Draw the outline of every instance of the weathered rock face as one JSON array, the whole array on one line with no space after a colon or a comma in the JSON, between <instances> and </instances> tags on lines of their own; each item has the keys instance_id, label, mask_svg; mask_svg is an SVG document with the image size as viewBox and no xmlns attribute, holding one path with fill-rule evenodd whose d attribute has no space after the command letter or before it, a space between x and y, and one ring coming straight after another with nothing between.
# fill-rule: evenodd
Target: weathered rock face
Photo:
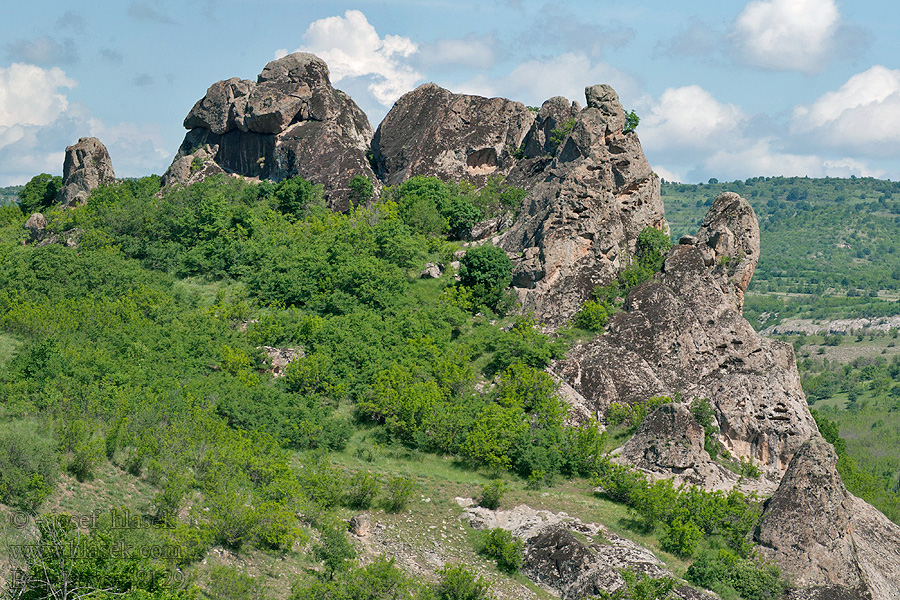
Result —
<instances>
[{"instance_id":1,"label":"weathered rock face","mask_svg":"<svg viewBox=\"0 0 900 600\"><path fill-rule=\"evenodd\" d=\"M767 502L757 535L764 553L794 578L796 584L807 589L804 593L806 598L844 598L882 600L900 598L900 528L871 506L847 492L836 470L837 458L831 445L815 435L796 453L778 489Z\"/></svg>"},{"instance_id":2,"label":"weathered rock face","mask_svg":"<svg viewBox=\"0 0 900 600\"><path fill-rule=\"evenodd\" d=\"M110 157L106 148L97 138L91 137L80 138L76 144L67 147L63 167L63 184L57 197L57 203L70 207L83 205L92 191L100 186L110 184L116 181Z\"/></svg>"},{"instance_id":3,"label":"weathered rock face","mask_svg":"<svg viewBox=\"0 0 900 600\"><path fill-rule=\"evenodd\" d=\"M559 325L572 316L591 295L595 286L607 283L626 267L640 231L649 226L668 231L660 195L659 181L643 154L636 134L623 132L624 110L609 86L594 86L585 90L589 105L584 110L559 97L546 101L525 141L525 157L510 174L509 182L529 190L522 213L516 223L497 242L514 257L513 283L524 309L531 311L544 324Z\"/></svg>"},{"instance_id":4,"label":"weathered rock face","mask_svg":"<svg viewBox=\"0 0 900 600\"><path fill-rule=\"evenodd\" d=\"M806 405L791 346L759 336L737 310L735 289L744 290L721 275L718 265L706 266L704 251L692 244L673 247L660 274L652 281L633 289L626 300L625 310L612 317L607 332L587 344L574 348L565 359L553 366L553 371L567 381L589 403L580 412L604 415L611 402L638 403L654 396L682 394L685 399L708 398L714 407L720 439L733 456L751 459L776 483L799 447L817 431ZM719 211L721 204L735 201L730 197L717 199L711 210ZM752 271L754 264L742 267Z\"/></svg>"},{"instance_id":5,"label":"weathered rock face","mask_svg":"<svg viewBox=\"0 0 900 600\"><path fill-rule=\"evenodd\" d=\"M731 489L738 483L738 476L714 462L704 447L704 428L698 424L685 404L664 404L646 418L629 441L622 448L621 457L626 461L656 476L668 478L674 477L678 482L701 486L707 489Z\"/></svg>"},{"instance_id":6,"label":"weathered rock face","mask_svg":"<svg viewBox=\"0 0 900 600\"><path fill-rule=\"evenodd\" d=\"M751 281L760 253L760 235L757 217L751 206L737 194L726 192L718 197L704 218L697 236L697 245L703 254L706 266L714 266L714 275L719 278L723 291L732 298L737 312L742 312L744 293Z\"/></svg>"},{"instance_id":7,"label":"weathered rock face","mask_svg":"<svg viewBox=\"0 0 900 600\"><path fill-rule=\"evenodd\" d=\"M348 96L331 86L327 65L313 54L295 53L267 64L255 82L234 78L213 84L202 99L196 103L184 121L185 128L190 130L163 181L164 185L190 182L203 174L210 161L224 171L248 177L278 180L299 175L315 183L324 185L328 202L335 210L345 210L349 204L349 180L357 174L376 180L366 155L373 132L366 116Z\"/></svg>"},{"instance_id":8,"label":"weathered rock face","mask_svg":"<svg viewBox=\"0 0 900 600\"><path fill-rule=\"evenodd\" d=\"M563 513L553 513L521 505L507 511L493 511L479 507L467 507L464 516L475 529L504 528L525 542L525 561L523 572L532 580L565 600L574 600L618 590L625 585L620 572L626 569L655 578L673 576L652 552L596 523L584 523ZM710 597L687 586L683 586L675 592L676 597L688 599L709 599Z\"/></svg>"},{"instance_id":9,"label":"weathered rock face","mask_svg":"<svg viewBox=\"0 0 900 600\"><path fill-rule=\"evenodd\" d=\"M377 129L372 144L373 155L380 175L388 185L395 185L415 175L436 176L444 180L469 181L481 186L493 174L507 174L516 163L509 150L518 148L535 119L534 114L521 103L499 98L487 98L453 93L434 84L425 84L400 98Z\"/></svg>"}]
</instances>

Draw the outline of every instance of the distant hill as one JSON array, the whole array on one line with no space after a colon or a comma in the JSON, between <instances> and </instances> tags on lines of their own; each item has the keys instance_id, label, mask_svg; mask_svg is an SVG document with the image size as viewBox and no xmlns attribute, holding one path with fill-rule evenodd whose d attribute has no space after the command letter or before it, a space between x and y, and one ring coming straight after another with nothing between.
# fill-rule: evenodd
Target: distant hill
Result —
<instances>
[{"instance_id":1,"label":"distant hill","mask_svg":"<svg viewBox=\"0 0 900 600\"><path fill-rule=\"evenodd\" d=\"M0 188L0 206L17 202L18 200L18 192L25 186L11 186L9 187Z\"/></svg>"}]
</instances>

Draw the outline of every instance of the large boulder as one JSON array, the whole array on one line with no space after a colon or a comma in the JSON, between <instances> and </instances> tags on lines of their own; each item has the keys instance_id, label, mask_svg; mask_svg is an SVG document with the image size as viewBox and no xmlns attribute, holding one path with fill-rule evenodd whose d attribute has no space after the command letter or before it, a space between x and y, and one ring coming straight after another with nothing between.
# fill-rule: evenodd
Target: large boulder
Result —
<instances>
[{"instance_id":1,"label":"large boulder","mask_svg":"<svg viewBox=\"0 0 900 600\"><path fill-rule=\"evenodd\" d=\"M633 404L658 396L709 399L714 409L719 439L733 456L749 459L762 468L772 484L778 482L798 448L817 431L808 410L791 346L759 336L739 312L735 291L744 289L726 275L720 263L707 264L706 253L695 240L687 237L686 242L673 248L656 278L631 290L623 311L614 315L604 334L571 350L566 358L553 365L553 371L570 384L588 403L575 413L605 415L612 401ZM746 200L729 197L715 201L712 211L718 212L723 202L742 213ZM751 272L755 263L748 252L744 257L753 264L736 263ZM742 240L734 240L735 247L744 247Z\"/></svg>"},{"instance_id":2,"label":"large boulder","mask_svg":"<svg viewBox=\"0 0 900 600\"><path fill-rule=\"evenodd\" d=\"M435 176L444 180L469 181L481 187L491 175L507 174L517 161L510 154L520 146L535 118L535 114L521 103L501 98L491 98L453 93L430 82L400 97L378 128L372 142L373 155L380 175L388 185L394 185L416 175Z\"/></svg>"},{"instance_id":3,"label":"large boulder","mask_svg":"<svg viewBox=\"0 0 900 600\"><path fill-rule=\"evenodd\" d=\"M189 131L163 181L164 185L185 184L222 171L252 178L280 180L295 176L301 176L324 187L327 200L334 210L347 210L350 198L349 180L358 174L376 180L366 155L374 132L366 116L350 97L331 85L327 65L316 56L306 53L294 53L268 63L255 82L234 78L213 84L187 115L183 124Z\"/></svg>"},{"instance_id":4,"label":"large boulder","mask_svg":"<svg viewBox=\"0 0 900 600\"><path fill-rule=\"evenodd\" d=\"M514 225L496 241L514 257L513 283L524 310L532 311L543 324L557 327L569 319L591 295L595 287L609 282L628 265L639 233L648 226L669 232L660 195L660 182L644 156L636 133L624 131L624 111L614 91L606 85L586 88L587 107L583 109L561 97L552 98L543 104L523 146L524 156L508 178L509 182L529 190L522 212Z\"/></svg>"},{"instance_id":5,"label":"large boulder","mask_svg":"<svg viewBox=\"0 0 900 600\"><path fill-rule=\"evenodd\" d=\"M836 470L837 457L831 445L816 435L803 445L793 458L778 489L766 503L757 534L763 554L781 567L803 591L802 598L819 599L859 599L886 600L900 598L900 528L875 509L846 490Z\"/></svg>"},{"instance_id":6,"label":"large boulder","mask_svg":"<svg viewBox=\"0 0 900 600\"><path fill-rule=\"evenodd\" d=\"M105 146L96 137L83 137L75 144L66 148L63 170L63 183L57 198L57 203L70 207L76 207L84 204L92 191L100 186L110 184L116 181L115 175L109 154Z\"/></svg>"}]
</instances>

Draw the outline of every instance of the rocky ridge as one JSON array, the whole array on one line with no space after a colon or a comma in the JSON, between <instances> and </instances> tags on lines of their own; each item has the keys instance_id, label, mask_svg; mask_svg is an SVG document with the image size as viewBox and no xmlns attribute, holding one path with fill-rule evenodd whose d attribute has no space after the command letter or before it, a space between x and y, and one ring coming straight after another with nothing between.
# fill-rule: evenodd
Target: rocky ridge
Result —
<instances>
[{"instance_id":1,"label":"rocky ridge","mask_svg":"<svg viewBox=\"0 0 900 600\"><path fill-rule=\"evenodd\" d=\"M777 483L797 449L817 431L806 404L791 346L759 336L740 314L741 299L758 256L758 240L753 252L753 241L758 239L758 227L747 202L733 193L717 197L698 235L673 248L657 278L630 291L624 310L611 319L606 334L570 351L567 357L553 366L553 371L570 384L589 403L581 412L604 415L612 402L635 404L655 396L709 399L714 407L720 440L733 456L749 459L759 466L772 482ZM727 262L715 259L716 253L733 252L735 248L748 248L741 259ZM742 214L738 231L730 229L734 213Z\"/></svg>"}]
</instances>

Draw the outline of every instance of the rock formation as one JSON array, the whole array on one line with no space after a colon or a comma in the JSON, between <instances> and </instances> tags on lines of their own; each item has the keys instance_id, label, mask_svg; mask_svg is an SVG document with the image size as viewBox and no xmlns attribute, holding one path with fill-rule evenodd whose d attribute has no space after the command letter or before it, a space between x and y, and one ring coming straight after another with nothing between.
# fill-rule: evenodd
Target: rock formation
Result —
<instances>
[{"instance_id":1,"label":"rock formation","mask_svg":"<svg viewBox=\"0 0 900 600\"><path fill-rule=\"evenodd\" d=\"M365 114L346 94L332 87L327 66L321 59L309 53L294 53L267 64L255 82L234 78L213 84L187 115L183 124L189 131L163 181L164 185L191 182L199 171L218 172L211 162L223 171L247 177L278 180L299 175L324 187L330 206L336 210L345 210L349 204L349 180L357 174L376 180L366 155L373 132Z\"/></svg>"},{"instance_id":2,"label":"rock formation","mask_svg":"<svg viewBox=\"0 0 900 600\"><path fill-rule=\"evenodd\" d=\"M731 193L717 197L708 216L697 239L709 240L704 243L691 239L673 248L657 278L633 289L626 300L625 310L613 316L605 334L569 352L567 358L553 366L553 371L570 384L589 403L580 412L604 415L612 401L636 404L655 396L681 394L684 399L708 398L714 407L720 440L733 456L751 459L776 483L801 445L817 431L805 402L791 346L760 337L738 311L747 279L735 275L752 273L759 251L752 252L753 240L758 240L758 227L727 229L737 236L727 248L746 248L743 258L724 264L709 260L710 252L724 238L707 232L724 231L735 213L753 215L746 201Z\"/></svg>"},{"instance_id":3,"label":"rock formation","mask_svg":"<svg viewBox=\"0 0 900 600\"><path fill-rule=\"evenodd\" d=\"M732 489L738 482L738 476L713 461L704 447L704 428L698 424L689 410L684 404L669 403L660 407L645 419L634 434L622 448L621 457L627 462L655 476L668 478L674 476L677 481L710 489Z\"/></svg>"},{"instance_id":4,"label":"rock formation","mask_svg":"<svg viewBox=\"0 0 900 600\"><path fill-rule=\"evenodd\" d=\"M463 516L474 529L503 528L525 542L525 563L522 570L528 577L564 600L574 600L596 595L602 592L615 592L625 585L620 572L626 569L655 578L672 576L661 561L649 550L614 533L601 524L585 523L566 514L532 509L524 504L507 511L494 511L480 507L468 507ZM674 592L678 598L703 600L711 597L687 586L683 586Z\"/></svg>"},{"instance_id":5,"label":"rock formation","mask_svg":"<svg viewBox=\"0 0 900 600\"><path fill-rule=\"evenodd\" d=\"M395 184L415 175L432 175L455 181L470 181L480 186L491 174L507 175L507 181L529 192L516 223L496 223L477 228L476 240L513 225L505 234L493 240L513 257L515 267L513 284L525 311L532 311L543 324L559 326L575 313L596 285L608 283L627 264L639 232L649 225L667 231L659 190L659 181L644 156L635 132L624 132L624 110L612 88L603 84L586 88L587 108L557 96L545 102L537 115L516 101L455 94L429 83L403 96L382 122L373 140L373 151L379 174L387 184Z\"/></svg>"},{"instance_id":6,"label":"rock formation","mask_svg":"<svg viewBox=\"0 0 900 600\"><path fill-rule=\"evenodd\" d=\"M106 148L96 137L83 137L75 144L66 148L63 170L63 183L57 198L57 203L70 207L83 205L92 191L100 186L110 184L116 181L110 157Z\"/></svg>"},{"instance_id":7,"label":"rock formation","mask_svg":"<svg viewBox=\"0 0 900 600\"><path fill-rule=\"evenodd\" d=\"M846 490L836 470L837 457L831 445L818 436L814 436L795 454L779 487L766 504L756 537L765 555L773 560L803 588L802 597L812 599L861 599L884 600L900 598L900 528L875 509Z\"/></svg>"},{"instance_id":8,"label":"rock formation","mask_svg":"<svg viewBox=\"0 0 900 600\"><path fill-rule=\"evenodd\" d=\"M525 157L510 175L509 181L530 190L522 213L516 223L497 242L514 257L513 282L524 310L532 311L541 322L557 326L570 318L591 295L595 286L607 283L627 266L639 232L649 226L668 231L659 191L659 181L643 154L636 133L623 131L624 111L614 91L606 85L586 88L587 108L581 109L562 98L553 98L544 103L524 145Z\"/></svg>"},{"instance_id":9,"label":"rock formation","mask_svg":"<svg viewBox=\"0 0 900 600\"><path fill-rule=\"evenodd\" d=\"M480 186L493 174L507 174L516 163L510 153L519 147L535 119L534 114L521 103L505 99L456 94L429 82L400 98L379 126L372 141L373 155L379 174L388 185L396 185L415 175L435 176L445 180L470 181Z\"/></svg>"}]
</instances>

